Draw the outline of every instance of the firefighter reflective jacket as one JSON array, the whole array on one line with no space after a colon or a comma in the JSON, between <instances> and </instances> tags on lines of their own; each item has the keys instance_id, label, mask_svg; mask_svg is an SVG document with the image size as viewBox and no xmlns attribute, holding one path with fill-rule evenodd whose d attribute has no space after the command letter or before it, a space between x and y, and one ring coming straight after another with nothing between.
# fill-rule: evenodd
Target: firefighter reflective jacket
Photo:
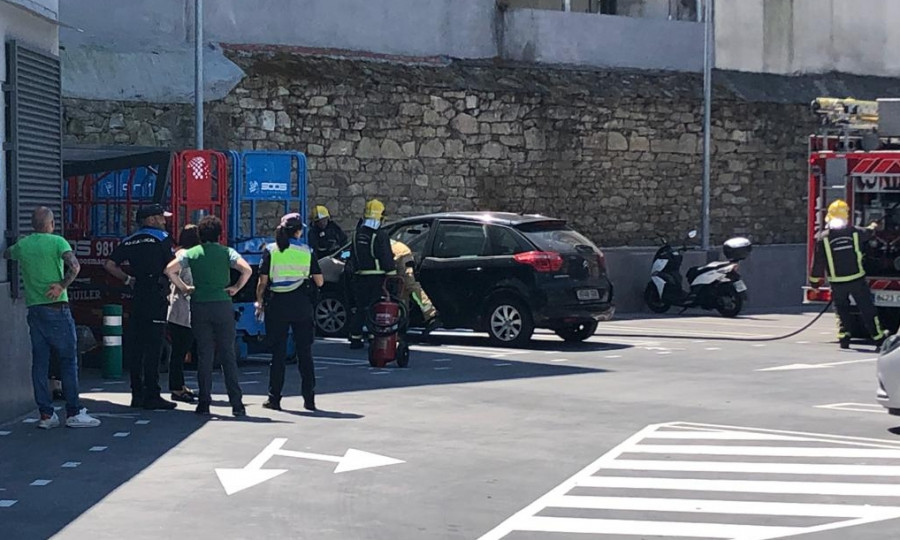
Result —
<instances>
[{"instance_id":1,"label":"firefighter reflective jacket","mask_svg":"<svg viewBox=\"0 0 900 540\"><path fill-rule=\"evenodd\" d=\"M353 272L358 275L392 275L396 274L394 259L388 235L382 231L368 227L361 222L353 234L351 245L351 257L350 262Z\"/></svg>"},{"instance_id":2,"label":"firefighter reflective jacket","mask_svg":"<svg viewBox=\"0 0 900 540\"><path fill-rule=\"evenodd\" d=\"M828 281L832 283L842 283L856 280L865 277L865 271L863 265L863 247L871 238L874 230L848 226L841 228L830 229L819 233L816 237L816 243L811 271L810 282L814 284L821 283L823 277L827 277Z\"/></svg>"},{"instance_id":3,"label":"firefighter reflective jacket","mask_svg":"<svg viewBox=\"0 0 900 540\"><path fill-rule=\"evenodd\" d=\"M290 292L296 290L309 278L312 258L312 251L305 245L292 242L284 252L280 251L276 243L267 244L271 259L269 274L272 292L281 293Z\"/></svg>"}]
</instances>

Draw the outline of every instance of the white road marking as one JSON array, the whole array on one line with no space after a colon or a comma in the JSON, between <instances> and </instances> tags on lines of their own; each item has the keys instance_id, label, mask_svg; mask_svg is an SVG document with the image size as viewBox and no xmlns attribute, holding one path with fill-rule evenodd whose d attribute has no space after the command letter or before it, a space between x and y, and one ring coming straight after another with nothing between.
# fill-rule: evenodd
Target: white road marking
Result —
<instances>
[{"instance_id":1,"label":"white road marking","mask_svg":"<svg viewBox=\"0 0 900 540\"><path fill-rule=\"evenodd\" d=\"M736 540L768 540L835 529L900 517L900 485L893 483L872 483L873 479L900 476L900 443L893 441L813 434L809 433L685 423L668 423L648 426L484 535L479 540L499 540L516 531L672 537L726 538ZM566 508L642 512L641 519L622 519L559 517L541 515L551 508ZM745 455L770 457L775 459L757 461L712 461L631 459L622 455L634 453L701 456L706 455ZM739 516L788 516L825 518L812 526L785 526L751 525ZM888 460L877 465L834 464L828 460L839 457L872 458ZM853 496L847 504L804 503L804 495L835 495L841 500ZM770 494L767 501L734 501L737 493ZM809 475L846 476L847 482L818 482ZM747 441L747 446L702 445L703 441ZM715 473L729 473L729 479L696 478L690 473ZM672 512L693 514L695 518L689 521L671 521ZM790 475L794 480L770 481L764 474ZM689 444L677 445L655 444L655 440L683 441L700 445ZM790 458L809 457L807 463L792 463ZM628 476L612 476L610 471L630 471ZM654 478L651 471L667 472L665 477ZM801 447L793 446L798 441L815 444ZM657 495L669 491L671 496Z\"/></svg>"},{"instance_id":2,"label":"white road marking","mask_svg":"<svg viewBox=\"0 0 900 540\"><path fill-rule=\"evenodd\" d=\"M105 390L105 388L99 387L93 387L95 388L90 388L90 391L93 392L101 392Z\"/></svg>"},{"instance_id":3,"label":"white road marking","mask_svg":"<svg viewBox=\"0 0 900 540\"><path fill-rule=\"evenodd\" d=\"M260 371L250 371L242 373L245 375L259 375L263 373Z\"/></svg>"},{"instance_id":4,"label":"white road marking","mask_svg":"<svg viewBox=\"0 0 900 540\"><path fill-rule=\"evenodd\" d=\"M833 404L830 404L814 406L818 408L836 410L855 412L882 413L886 414L887 410L882 406L878 404L852 403L837 403Z\"/></svg>"},{"instance_id":5,"label":"white road marking","mask_svg":"<svg viewBox=\"0 0 900 540\"><path fill-rule=\"evenodd\" d=\"M134 423L137 425L146 425L150 423L150 420L138 420Z\"/></svg>"},{"instance_id":6,"label":"white road marking","mask_svg":"<svg viewBox=\"0 0 900 540\"><path fill-rule=\"evenodd\" d=\"M125 384L125 381L106 381L102 384L109 385L116 385Z\"/></svg>"},{"instance_id":7,"label":"white road marking","mask_svg":"<svg viewBox=\"0 0 900 540\"><path fill-rule=\"evenodd\" d=\"M797 341L796 344L808 344L811 342L807 341Z\"/></svg>"},{"instance_id":8,"label":"white road marking","mask_svg":"<svg viewBox=\"0 0 900 540\"><path fill-rule=\"evenodd\" d=\"M604 356L604 358L609 359L616 359L621 358L621 355L606 355L608 356Z\"/></svg>"},{"instance_id":9,"label":"white road marking","mask_svg":"<svg viewBox=\"0 0 900 540\"><path fill-rule=\"evenodd\" d=\"M706 347L705 350L708 351L718 351L723 350L719 347Z\"/></svg>"},{"instance_id":10,"label":"white road marking","mask_svg":"<svg viewBox=\"0 0 900 540\"><path fill-rule=\"evenodd\" d=\"M80 462L66 462L60 467L63 468L76 468L82 463Z\"/></svg>"},{"instance_id":11,"label":"white road marking","mask_svg":"<svg viewBox=\"0 0 900 540\"><path fill-rule=\"evenodd\" d=\"M815 364L797 363L754 370L759 372L778 371L803 370L808 369L819 369L830 368L844 365L873 362L877 361L877 358L869 358L865 359L861 359L841 361L827 363Z\"/></svg>"},{"instance_id":12,"label":"white road marking","mask_svg":"<svg viewBox=\"0 0 900 540\"><path fill-rule=\"evenodd\" d=\"M19 500L13 500L4 499L0 500L0 508L7 508L11 507L16 504Z\"/></svg>"},{"instance_id":13,"label":"white road marking","mask_svg":"<svg viewBox=\"0 0 900 540\"><path fill-rule=\"evenodd\" d=\"M372 375L386 375L392 373L389 371L374 371L373 370Z\"/></svg>"},{"instance_id":14,"label":"white road marking","mask_svg":"<svg viewBox=\"0 0 900 540\"><path fill-rule=\"evenodd\" d=\"M327 367L315 366L314 370L319 371L328 370L329 368Z\"/></svg>"},{"instance_id":15,"label":"white road marking","mask_svg":"<svg viewBox=\"0 0 900 540\"><path fill-rule=\"evenodd\" d=\"M30 486L41 487L48 485L53 482L51 481L53 480L42 479L38 479L29 484Z\"/></svg>"},{"instance_id":16,"label":"white road marking","mask_svg":"<svg viewBox=\"0 0 900 540\"><path fill-rule=\"evenodd\" d=\"M511 363L496 363L495 362L494 367L504 367L514 365Z\"/></svg>"},{"instance_id":17,"label":"white road marking","mask_svg":"<svg viewBox=\"0 0 900 540\"><path fill-rule=\"evenodd\" d=\"M434 367L433 369L439 371L450 370L453 368L451 367Z\"/></svg>"},{"instance_id":18,"label":"white road marking","mask_svg":"<svg viewBox=\"0 0 900 540\"><path fill-rule=\"evenodd\" d=\"M27 418L23 420L22 423L29 424L36 423L40 420L36 418Z\"/></svg>"},{"instance_id":19,"label":"white road marking","mask_svg":"<svg viewBox=\"0 0 900 540\"><path fill-rule=\"evenodd\" d=\"M9 431L0 431L0 436L7 436L11 434L13 432Z\"/></svg>"},{"instance_id":20,"label":"white road marking","mask_svg":"<svg viewBox=\"0 0 900 540\"><path fill-rule=\"evenodd\" d=\"M259 384L259 381L255 380L251 380L249 381L241 381L241 384L246 384L250 385L255 384Z\"/></svg>"},{"instance_id":21,"label":"white road marking","mask_svg":"<svg viewBox=\"0 0 900 540\"><path fill-rule=\"evenodd\" d=\"M431 361L436 362L452 362L452 359L448 358L438 358Z\"/></svg>"},{"instance_id":22,"label":"white road marking","mask_svg":"<svg viewBox=\"0 0 900 540\"><path fill-rule=\"evenodd\" d=\"M104 451L109 447L103 446L94 446L89 449L90 452L100 452Z\"/></svg>"},{"instance_id":23,"label":"white road marking","mask_svg":"<svg viewBox=\"0 0 900 540\"><path fill-rule=\"evenodd\" d=\"M332 357L322 356L314 356L314 362L322 364L344 366L367 365L368 361L354 358Z\"/></svg>"},{"instance_id":24,"label":"white road marking","mask_svg":"<svg viewBox=\"0 0 900 540\"><path fill-rule=\"evenodd\" d=\"M551 359L550 362L557 363L569 362L568 361L570 360L562 358L564 359Z\"/></svg>"},{"instance_id":25,"label":"white road marking","mask_svg":"<svg viewBox=\"0 0 900 540\"><path fill-rule=\"evenodd\" d=\"M118 433L114 433L113 437L120 438L124 438L130 436L130 432L116 432Z\"/></svg>"}]
</instances>

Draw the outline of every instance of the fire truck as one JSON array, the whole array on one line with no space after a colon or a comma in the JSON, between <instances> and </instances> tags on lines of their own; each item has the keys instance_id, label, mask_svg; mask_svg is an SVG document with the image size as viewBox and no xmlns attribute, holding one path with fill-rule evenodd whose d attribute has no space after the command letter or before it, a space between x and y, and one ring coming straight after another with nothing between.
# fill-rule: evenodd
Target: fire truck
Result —
<instances>
[{"instance_id":1,"label":"fire truck","mask_svg":"<svg viewBox=\"0 0 900 540\"><path fill-rule=\"evenodd\" d=\"M262 348L264 325L253 317L257 267L265 245L273 240L274 217L296 210L306 218L306 158L299 152L185 150L175 151L129 147L73 147L64 150L63 212L62 231L82 264L82 272L70 289L69 295L76 324L89 327L101 343L102 306L111 303L124 305L127 318L132 291L103 270L105 261L121 240L136 230L135 211L144 204L159 203L174 214L167 224L169 234L176 234L186 223L196 223L205 215L215 215L223 221L223 240L240 252L254 268L254 277L234 300L238 335L236 346L240 358L247 358Z\"/></svg>"},{"instance_id":2,"label":"fire truck","mask_svg":"<svg viewBox=\"0 0 900 540\"><path fill-rule=\"evenodd\" d=\"M879 99L875 102L850 99L819 98L812 102L812 110L822 118L821 131L809 137L807 268L811 270L816 235L823 230L828 206L837 199L844 199L850 206L852 223L861 227L878 222L874 237L864 248L864 268L882 324L892 332L896 332L900 321L900 99ZM824 303L831 300L830 288L813 289L804 286L804 303ZM850 330L855 337L867 337L860 320Z\"/></svg>"}]
</instances>

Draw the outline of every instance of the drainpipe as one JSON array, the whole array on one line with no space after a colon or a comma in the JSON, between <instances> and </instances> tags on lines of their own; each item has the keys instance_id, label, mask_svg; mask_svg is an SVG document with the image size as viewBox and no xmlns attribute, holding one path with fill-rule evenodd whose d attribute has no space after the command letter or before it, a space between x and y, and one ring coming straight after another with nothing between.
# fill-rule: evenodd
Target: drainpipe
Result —
<instances>
[{"instance_id":1,"label":"drainpipe","mask_svg":"<svg viewBox=\"0 0 900 540\"><path fill-rule=\"evenodd\" d=\"M197 149L203 149L204 145L204 78L203 55L203 0L195 0L194 26L195 42L195 86L194 90L195 106L195 145Z\"/></svg>"},{"instance_id":2,"label":"drainpipe","mask_svg":"<svg viewBox=\"0 0 900 540\"><path fill-rule=\"evenodd\" d=\"M704 58L703 81L704 98L703 117L703 167L702 190L702 208L701 213L702 249L709 252L710 248L710 180L711 156L711 136L710 132L711 124L712 78L712 73L715 43L713 22L714 12L714 0L706 0L704 14Z\"/></svg>"}]
</instances>

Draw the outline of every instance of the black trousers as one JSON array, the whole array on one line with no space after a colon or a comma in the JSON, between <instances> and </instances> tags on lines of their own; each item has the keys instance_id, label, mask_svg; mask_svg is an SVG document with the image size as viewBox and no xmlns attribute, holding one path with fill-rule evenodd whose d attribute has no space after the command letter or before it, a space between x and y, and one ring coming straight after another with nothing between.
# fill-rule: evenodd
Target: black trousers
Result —
<instances>
[{"instance_id":1,"label":"black trousers","mask_svg":"<svg viewBox=\"0 0 900 540\"><path fill-rule=\"evenodd\" d=\"M285 363L287 355L287 343L289 331L292 331L301 379L301 394L305 399L314 397L315 381L315 373L312 352L312 347L314 335L314 328L312 319L293 321L283 320L268 316L265 321L266 333L271 345L272 358L270 366L270 378L268 395L271 400L277 402L281 400L285 375Z\"/></svg>"},{"instance_id":2,"label":"black trousers","mask_svg":"<svg viewBox=\"0 0 900 540\"><path fill-rule=\"evenodd\" d=\"M363 335L362 330L366 317L372 305L378 301L383 293L382 288L385 277L382 275L353 275L351 287L354 295L354 305L350 322L349 331L349 335L351 339L362 339Z\"/></svg>"},{"instance_id":3,"label":"black trousers","mask_svg":"<svg viewBox=\"0 0 900 540\"><path fill-rule=\"evenodd\" d=\"M832 297L839 320L838 339L849 339L853 321L852 309L850 300L851 296L858 307L863 324L871 337L876 340L885 336L877 315L877 310L873 302L870 289L864 277L853 281L842 283L831 283Z\"/></svg>"},{"instance_id":4,"label":"black trousers","mask_svg":"<svg viewBox=\"0 0 900 540\"><path fill-rule=\"evenodd\" d=\"M159 378L159 363L163 352L165 336L166 324L164 320L156 320L142 315L140 306L136 304L128 323L127 334L129 366L132 394L138 400L158 397L160 393Z\"/></svg>"},{"instance_id":5,"label":"black trousers","mask_svg":"<svg viewBox=\"0 0 900 540\"><path fill-rule=\"evenodd\" d=\"M191 328L169 322L168 327L171 344L171 354L169 366L169 389L173 392L180 391L185 387L184 372L184 365L187 354L191 351L194 341L194 337Z\"/></svg>"},{"instance_id":6,"label":"black trousers","mask_svg":"<svg viewBox=\"0 0 900 540\"><path fill-rule=\"evenodd\" d=\"M242 391L239 384L239 372L236 360L236 332L232 300L200 303L191 302L191 321L193 333L197 341L198 365L199 405L209 405L211 401L213 365L217 359L222 366L229 401L233 409L243 408L242 399Z\"/></svg>"}]
</instances>

